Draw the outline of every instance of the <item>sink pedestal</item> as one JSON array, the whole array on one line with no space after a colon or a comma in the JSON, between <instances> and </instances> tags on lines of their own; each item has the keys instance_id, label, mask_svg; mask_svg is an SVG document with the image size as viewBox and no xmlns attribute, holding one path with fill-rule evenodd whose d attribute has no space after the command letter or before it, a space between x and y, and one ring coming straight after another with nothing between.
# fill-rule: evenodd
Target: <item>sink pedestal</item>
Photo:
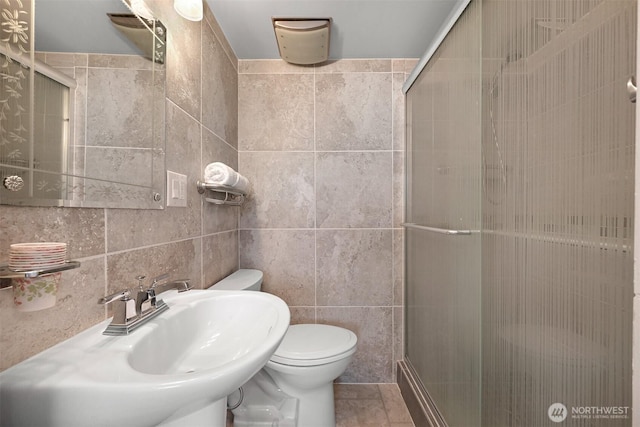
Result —
<instances>
[{"instance_id":1,"label":"sink pedestal","mask_svg":"<svg viewBox=\"0 0 640 427\"><path fill-rule=\"evenodd\" d=\"M227 401L226 397L201 408L197 408L201 403L200 401L195 405L190 405L177 413L169 419L159 425L162 427L182 427L189 426L226 427L226 417Z\"/></svg>"}]
</instances>

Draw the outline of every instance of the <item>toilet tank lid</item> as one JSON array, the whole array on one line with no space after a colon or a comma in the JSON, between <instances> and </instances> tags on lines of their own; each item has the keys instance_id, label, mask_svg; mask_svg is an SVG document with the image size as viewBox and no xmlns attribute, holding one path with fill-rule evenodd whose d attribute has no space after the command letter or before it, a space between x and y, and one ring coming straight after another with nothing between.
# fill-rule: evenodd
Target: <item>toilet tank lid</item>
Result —
<instances>
[{"instance_id":1,"label":"toilet tank lid","mask_svg":"<svg viewBox=\"0 0 640 427\"><path fill-rule=\"evenodd\" d=\"M263 279L263 271L252 269L240 269L210 287L209 289L220 290L243 290L252 289L259 290Z\"/></svg>"}]
</instances>

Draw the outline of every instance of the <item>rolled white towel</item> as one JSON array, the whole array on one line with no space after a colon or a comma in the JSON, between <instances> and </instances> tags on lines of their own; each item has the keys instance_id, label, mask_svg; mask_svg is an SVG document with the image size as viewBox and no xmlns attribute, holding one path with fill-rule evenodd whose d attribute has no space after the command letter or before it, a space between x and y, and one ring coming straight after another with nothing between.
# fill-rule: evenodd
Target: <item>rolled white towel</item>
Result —
<instances>
[{"instance_id":1,"label":"rolled white towel","mask_svg":"<svg viewBox=\"0 0 640 427\"><path fill-rule=\"evenodd\" d=\"M247 178L237 172L232 168L221 162L215 162L207 165L204 172L204 179L206 183L218 185L223 185L228 187L232 187L245 193L249 191L249 182Z\"/></svg>"}]
</instances>

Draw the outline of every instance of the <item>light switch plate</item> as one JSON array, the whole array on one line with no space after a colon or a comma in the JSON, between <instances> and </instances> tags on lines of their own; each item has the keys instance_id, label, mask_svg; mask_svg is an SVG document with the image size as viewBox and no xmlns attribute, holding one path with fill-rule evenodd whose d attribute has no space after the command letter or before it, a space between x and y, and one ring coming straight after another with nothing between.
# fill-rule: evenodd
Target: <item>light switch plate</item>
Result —
<instances>
[{"instance_id":1,"label":"light switch plate","mask_svg":"<svg viewBox=\"0 0 640 427\"><path fill-rule=\"evenodd\" d=\"M167 193L166 198L168 207L187 207L187 175L177 173L167 170Z\"/></svg>"}]
</instances>

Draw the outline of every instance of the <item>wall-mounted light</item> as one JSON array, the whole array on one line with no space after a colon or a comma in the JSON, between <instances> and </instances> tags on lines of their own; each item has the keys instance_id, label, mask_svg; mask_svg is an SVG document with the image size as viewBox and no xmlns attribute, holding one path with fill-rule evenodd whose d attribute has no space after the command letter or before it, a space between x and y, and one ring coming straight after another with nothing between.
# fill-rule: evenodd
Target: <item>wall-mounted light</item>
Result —
<instances>
[{"instance_id":1,"label":"wall-mounted light","mask_svg":"<svg viewBox=\"0 0 640 427\"><path fill-rule=\"evenodd\" d=\"M174 0L174 8L176 12L184 18L188 20L195 21L201 21L203 18L203 5L202 0Z\"/></svg>"},{"instance_id":2,"label":"wall-mounted light","mask_svg":"<svg viewBox=\"0 0 640 427\"><path fill-rule=\"evenodd\" d=\"M130 8L133 13L141 17L150 21L155 20L153 14L144 1L145 0L130 0Z\"/></svg>"},{"instance_id":3,"label":"wall-mounted light","mask_svg":"<svg viewBox=\"0 0 640 427\"><path fill-rule=\"evenodd\" d=\"M331 18L308 19L306 18L277 18L273 17L272 21L280 54L283 60L292 64L307 65L315 64L323 62L327 60L329 55L330 35Z\"/></svg>"}]
</instances>

